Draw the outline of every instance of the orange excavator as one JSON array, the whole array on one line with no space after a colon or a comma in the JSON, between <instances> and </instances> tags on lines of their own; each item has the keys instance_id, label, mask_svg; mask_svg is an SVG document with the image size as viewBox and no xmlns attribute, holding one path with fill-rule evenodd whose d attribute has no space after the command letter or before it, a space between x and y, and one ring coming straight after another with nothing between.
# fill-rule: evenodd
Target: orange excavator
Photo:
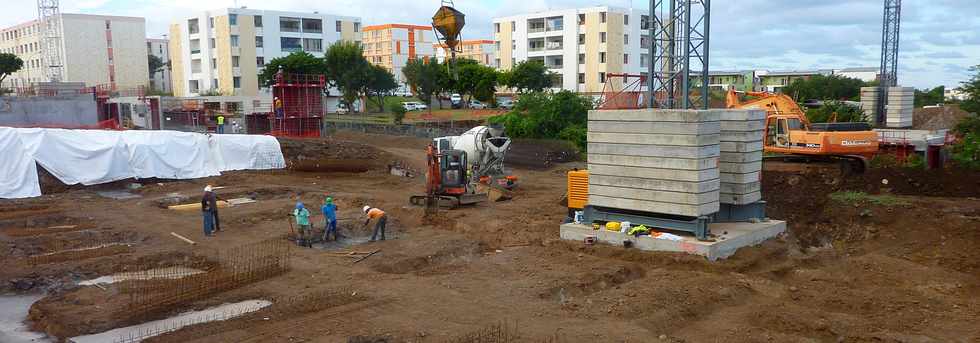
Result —
<instances>
[{"instance_id":1,"label":"orange excavator","mask_svg":"<svg viewBox=\"0 0 980 343\"><path fill-rule=\"evenodd\" d=\"M800 162L839 163L844 173L861 173L866 169L868 161L878 150L878 136L868 123L811 123L796 102L786 94L763 92L744 92L749 96L755 98L743 102L734 89L730 89L726 97L727 107L735 109L766 109L767 115L765 124L764 147L767 159L779 159L789 162Z\"/></svg>"}]
</instances>

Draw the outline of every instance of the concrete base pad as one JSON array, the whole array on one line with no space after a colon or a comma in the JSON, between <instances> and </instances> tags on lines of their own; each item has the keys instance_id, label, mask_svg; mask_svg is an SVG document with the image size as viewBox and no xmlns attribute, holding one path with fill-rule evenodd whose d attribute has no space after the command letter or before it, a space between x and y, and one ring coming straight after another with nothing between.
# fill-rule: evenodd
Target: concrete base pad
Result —
<instances>
[{"instance_id":1,"label":"concrete base pad","mask_svg":"<svg viewBox=\"0 0 980 343\"><path fill-rule=\"evenodd\" d=\"M732 256L739 248L757 245L786 231L786 221L771 220L767 222L753 223L715 223L709 224L709 231L717 237L715 242L707 242L699 241L693 236L682 235L683 240L675 241L653 238L648 236L634 237L623 233L604 230L593 230L591 226L571 223L561 225L560 230L561 239L583 242L586 237L594 237L597 241L617 246L622 246L624 241L632 241L634 248L647 251L682 252L703 256L712 261Z\"/></svg>"}]
</instances>

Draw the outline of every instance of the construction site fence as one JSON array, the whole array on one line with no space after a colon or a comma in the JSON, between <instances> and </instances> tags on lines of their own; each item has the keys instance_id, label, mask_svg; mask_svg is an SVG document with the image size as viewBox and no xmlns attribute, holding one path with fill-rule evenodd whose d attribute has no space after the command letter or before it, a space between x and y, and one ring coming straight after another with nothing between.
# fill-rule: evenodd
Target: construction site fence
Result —
<instances>
[{"instance_id":1,"label":"construction site fence","mask_svg":"<svg viewBox=\"0 0 980 343\"><path fill-rule=\"evenodd\" d=\"M225 250L212 252L206 257L215 263L214 267L201 274L185 275L173 279L161 278L144 282L128 282L120 285L120 290L129 295L128 316L144 319L157 314L165 313L178 306L207 297L213 294L233 289L282 274L289 270L289 257L291 244L283 238L275 238Z\"/></svg>"},{"instance_id":2,"label":"construction site fence","mask_svg":"<svg viewBox=\"0 0 980 343\"><path fill-rule=\"evenodd\" d=\"M471 121L452 121L426 122L400 125L392 124L366 123L337 121L337 122L328 121L324 123L324 136L340 131L349 131L373 134L378 134L427 138L432 138L459 135L476 126L484 125L482 121L473 120Z\"/></svg>"}]
</instances>

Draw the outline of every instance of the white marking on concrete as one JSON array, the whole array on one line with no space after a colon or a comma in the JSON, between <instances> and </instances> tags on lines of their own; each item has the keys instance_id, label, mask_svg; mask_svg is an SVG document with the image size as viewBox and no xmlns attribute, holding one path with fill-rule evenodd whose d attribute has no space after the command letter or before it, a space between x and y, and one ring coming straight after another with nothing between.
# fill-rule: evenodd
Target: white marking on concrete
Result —
<instances>
[{"instance_id":1,"label":"white marking on concrete","mask_svg":"<svg viewBox=\"0 0 980 343\"><path fill-rule=\"evenodd\" d=\"M137 342L155 336L174 331L187 326L210 322L228 320L249 313L254 312L271 305L271 302L263 300L249 300L236 303L226 304L199 311L191 311L169 318L111 330L96 334L74 337L68 340L74 343L96 343L113 342L125 339L129 342Z\"/></svg>"},{"instance_id":2,"label":"white marking on concrete","mask_svg":"<svg viewBox=\"0 0 980 343\"><path fill-rule=\"evenodd\" d=\"M170 268L163 268L133 272L125 272L79 282L78 285L85 286L100 284L110 284L130 280L172 279L178 279L205 272L197 269L182 267L172 267Z\"/></svg>"}]
</instances>

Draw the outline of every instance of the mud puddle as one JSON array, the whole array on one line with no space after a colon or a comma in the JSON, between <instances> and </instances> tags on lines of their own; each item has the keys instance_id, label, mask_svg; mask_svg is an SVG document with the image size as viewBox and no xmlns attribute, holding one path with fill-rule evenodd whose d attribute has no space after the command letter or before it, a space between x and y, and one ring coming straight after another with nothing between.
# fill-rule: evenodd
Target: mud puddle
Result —
<instances>
[{"instance_id":1,"label":"mud puddle","mask_svg":"<svg viewBox=\"0 0 980 343\"><path fill-rule=\"evenodd\" d=\"M110 284L130 280L141 281L157 279L178 279L193 275L204 273L204 271L192 268L184 267L172 267L168 268L162 268L133 272L124 272L79 282L78 285L85 286L100 284Z\"/></svg>"},{"instance_id":2,"label":"mud puddle","mask_svg":"<svg viewBox=\"0 0 980 343\"><path fill-rule=\"evenodd\" d=\"M138 342L145 339L178 330L184 327L194 325L217 321L222 321L235 318L253 312L260 310L272 304L271 302L263 300L249 300L241 302L226 304L199 311L191 311L169 318L111 330L96 334L74 337L68 340L75 343L97 343L121 341L132 342Z\"/></svg>"},{"instance_id":3,"label":"mud puddle","mask_svg":"<svg viewBox=\"0 0 980 343\"><path fill-rule=\"evenodd\" d=\"M0 342L9 343L40 343L55 342L43 333L35 332L31 331L24 322L33 303L41 299L44 295L0 295Z\"/></svg>"}]
</instances>

